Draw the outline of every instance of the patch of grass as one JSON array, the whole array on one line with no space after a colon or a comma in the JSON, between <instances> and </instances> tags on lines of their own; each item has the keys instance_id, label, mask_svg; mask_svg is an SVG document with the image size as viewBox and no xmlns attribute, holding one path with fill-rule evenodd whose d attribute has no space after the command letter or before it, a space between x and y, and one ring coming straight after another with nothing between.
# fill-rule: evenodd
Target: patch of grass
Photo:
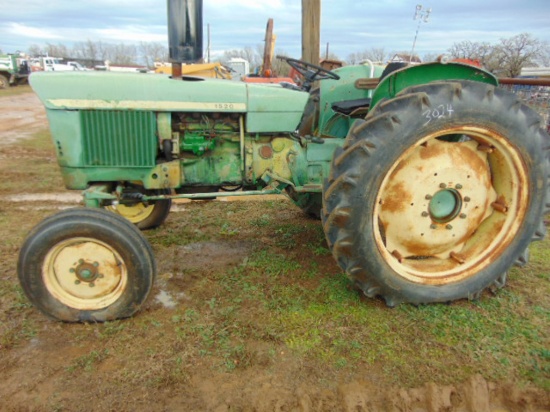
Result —
<instances>
[{"instance_id":1,"label":"patch of grass","mask_svg":"<svg viewBox=\"0 0 550 412\"><path fill-rule=\"evenodd\" d=\"M272 220L270 215L266 214L264 214L259 217L252 220L248 223L253 227L262 228L266 227L270 225Z\"/></svg>"},{"instance_id":2,"label":"patch of grass","mask_svg":"<svg viewBox=\"0 0 550 412\"><path fill-rule=\"evenodd\" d=\"M91 372L99 364L106 359L109 355L109 350L105 349L101 350L93 350L87 354L78 357L71 362L70 366L67 367L67 371L73 373L73 372L82 371Z\"/></svg>"},{"instance_id":3,"label":"patch of grass","mask_svg":"<svg viewBox=\"0 0 550 412\"><path fill-rule=\"evenodd\" d=\"M0 189L0 193L7 194L47 192L60 192L65 190L59 167L58 168L54 147L48 130L36 132L31 138L19 140L16 145L0 147L0 156L4 157L0 163L0 172L3 178L3 182Z\"/></svg>"},{"instance_id":4,"label":"patch of grass","mask_svg":"<svg viewBox=\"0 0 550 412\"><path fill-rule=\"evenodd\" d=\"M299 243L297 239L297 235L304 233L307 229L302 225L298 225L291 223L278 224L274 229L275 240L275 244L279 247L285 249L292 249L297 247Z\"/></svg>"},{"instance_id":5,"label":"patch of grass","mask_svg":"<svg viewBox=\"0 0 550 412\"><path fill-rule=\"evenodd\" d=\"M33 93L32 89L29 84L25 84L23 85L11 86L11 87L4 89L0 89L0 98L3 97L15 96L27 93Z\"/></svg>"}]
</instances>

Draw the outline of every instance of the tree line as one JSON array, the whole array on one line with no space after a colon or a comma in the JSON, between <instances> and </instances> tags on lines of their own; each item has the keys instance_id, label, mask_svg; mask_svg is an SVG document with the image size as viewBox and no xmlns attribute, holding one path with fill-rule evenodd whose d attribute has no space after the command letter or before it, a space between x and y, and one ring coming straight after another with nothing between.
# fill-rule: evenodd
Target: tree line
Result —
<instances>
[{"instance_id":1,"label":"tree line","mask_svg":"<svg viewBox=\"0 0 550 412\"><path fill-rule=\"evenodd\" d=\"M500 39L497 43L464 41L456 42L444 53L453 58L469 59L477 61L488 70L499 76L514 77L519 76L523 67L550 66L550 48L548 44L527 33L522 33L513 37ZM88 40L84 42L77 42L71 49L63 44L54 44L48 43L44 46L32 45L27 52L32 56L48 55L58 57L77 59L90 67L101 63L107 60L112 64L123 65L141 65L153 68L155 61L168 61L168 49L164 44L153 42L141 42L137 44L112 44ZM233 57L239 57L248 60L252 68L259 67L263 59L263 44L259 44L255 47L248 47L226 51L213 59L225 64ZM379 63L385 63L397 54L407 54L411 52L394 52L388 53L382 48L375 47L348 55L345 64L356 64L368 60ZM282 74L286 71L283 63L275 59L272 64L275 72ZM438 55L431 54L423 56L423 62L436 61ZM331 54L327 58L340 60L337 55ZM287 55L284 51L278 50L276 54Z\"/></svg>"},{"instance_id":2,"label":"tree line","mask_svg":"<svg viewBox=\"0 0 550 412\"><path fill-rule=\"evenodd\" d=\"M454 43L444 54L452 58L473 60L478 62L487 70L498 76L505 77L516 77L520 75L522 67L550 67L550 48L547 43L538 39L527 33L523 33L509 38L501 38L497 43L464 41ZM371 49L349 55L347 60L351 64L356 64L367 59L376 62L386 62L396 54L407 54L411 52L394 52L387 54L383 48L371 48ZM436 61L439 55L429 54L422 57L423 62Z\"/></svg>"},{"instance_id":3,"label":"tree line","mask_svg":"<svg viewBox=\"0 0 550 412\"><path fill-rule=\"evenodd\" d=\"M44 46L34 44L29 47L27 54L32 57L45 56L45 55L80 61L86 66L91 67L108 61L113 64L130 66L141 65L148 67L153 67L155 61L168 61L168 48L161 43L151 42L141 42L138 44L113 44L96 41L86 40L88 41L75 43L73 47L69 47L61 43L56 44L48 43Z\"/></svg>"}]
</instances>

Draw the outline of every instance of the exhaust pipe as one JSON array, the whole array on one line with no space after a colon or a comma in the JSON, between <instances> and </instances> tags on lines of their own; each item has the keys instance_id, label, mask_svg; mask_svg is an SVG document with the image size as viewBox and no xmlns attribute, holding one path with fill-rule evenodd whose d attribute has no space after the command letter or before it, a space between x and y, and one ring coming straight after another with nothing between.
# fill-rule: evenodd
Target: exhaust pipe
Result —
<instances>
[{"instance_id":1,"label":"exhaust pipe","mask_svg":"<svg viewBox=\"0 0 550 412\"><path fill-rule=\"evenodd\" d=\"M167 0L168 22L169 57L172 64L172 78L181 78L182 71L181 66L182 63L195 63L201 61L203 57L202 0Z\"/></svg>"}]
</instances>

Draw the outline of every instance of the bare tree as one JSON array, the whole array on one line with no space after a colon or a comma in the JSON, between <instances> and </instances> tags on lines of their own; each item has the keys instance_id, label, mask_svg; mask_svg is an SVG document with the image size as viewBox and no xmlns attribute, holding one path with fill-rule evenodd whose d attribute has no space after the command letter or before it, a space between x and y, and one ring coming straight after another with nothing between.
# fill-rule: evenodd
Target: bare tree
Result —
<instances>
[{"instance_id":1,"label":"bare tree","mask_svg":"<svg viewBox=\"0 0 550 412\"><path fill-rule=\"evenodd\" d=\"M40 46L36 44L32 44L28 49L27 52L28 55L33 57L37 57L42 55L45 54L41 47L42 46Z\"/></svg>"},{"instance_id":2,"label":"bare tree","mask_svg":"<svg viewBox=\"0 0 550 412\"><path fill-rule=\"evenodd\" d=\"M152 68L155 61L159 61L164 62L168 60L168 51L167 47L159 43L151 42L141 42L139 46L139 51L141 55L141 59L147 67Z\"/></svg>"},{"instance_id":3,"label":"bare tree","mask_svg":"<svg viewBox=\"0 0 550 412\"><path fill-rule=\"evenodd\" d=\"M495 48L502 57L503 63L504 74L509 77L515 77L520 75L522 67L535 64L535 62L546 54L548 49L548 45L540 40L533 38L529 33L523 33L511 38L505 39L501 39L499 45Z\"/></svg>"},{"instance_id":4,"label":"bare tree","mask_svg":"<svg viewBox=\"0 0 550 412\"><path fill-rule=\"evenodd\" d=\"M242 58L246 60L250 63L250 67L257 67L261 65L262 61L262 55L258 54L258 49L254 51L254 48L248 46L243 49L226 50L220 60L224 65L232 58Z\"/></svg>"},{"instance_id":5,"label":"bare tree","mask_svg":"<svg viewBox=\"0 0 550 412\"><path fill-rule=\"evenodd\" d=\"M423 55L422 61L426 63L429 62L436 62L440 56L440 54L430 53Z\"/></svg>"},{"instance_id":6,"label":"bare tree","mask_svg":"<svg viewBox=\"0 0 550 412\"><path fill-rule=\"evenodd\" d=\"M116 45L108 45L106 48L106 60L109 60L111 64L131 66L137 64L137 49L135 45L131 45L120 43Z\"/></svg>"},{"instance_id":7,"label":"bare tree","mask_svg":"<svg viewBox=\"0 0 550 412\"><path fill-rule=\"evenodd\" d=\"M358 64L365 60L369 60L375 63L385 63L387 60L387 54L383 48L377 48L373 47L373 48L356 53L350 54L347 59L347 63L352 64Z\"/></svg>"},{"instance_id":8,"label":"bare tree","mask_svg":"<svg viewBox=\"0 0 550 412\"><path fill-rule=\"evenodd\" d=\"M66 58L70 56L70 54L66 45L60 43L56 45L55 44L47 43L46 46L46 54L49 56L57 57Z\"/></svg>"},{"instance_id":9,"label":"bare tree","mask_svg":"<svg viewBox=\"0 0 550 412\"><path fill-rule=\"evenodd\" d=\"M279 77L286 77L289 75L290 71L290 67L287 63L287 62L281 59L275 58L274 57L272 64L275 75ZM279 49L275 52L275 56L288 56L288 53L283 50Z\"/></svg>"},{"instance_id":10,"label":"bare tree","mask_svg":"<svg viewBox=\"0 0 550 412\"><path fill-rule=\"evenodd\" d=\"M486 42L481 42L461 41L463 42L454 43L448 51L453 58L468 59L484 61L493 51L493 46Z\"/></svg>"},{"instance_id":11,"label":"bare tree","mask_svg":"<svg viewBox=\"0 0 550 412\"><path fill-rule=\"evenodd\" d=\"M534 38L529 33L523 33L510 38L502 38L497 45L492 45L486 42L475 42L465 41L456 43L448 50L452 57L479 60L485 68L495 74L510 77L515 77L520 75L522 67L536 64L541 61L550 54L548 46L546 43Z\"/></svg>"}]
</instances>

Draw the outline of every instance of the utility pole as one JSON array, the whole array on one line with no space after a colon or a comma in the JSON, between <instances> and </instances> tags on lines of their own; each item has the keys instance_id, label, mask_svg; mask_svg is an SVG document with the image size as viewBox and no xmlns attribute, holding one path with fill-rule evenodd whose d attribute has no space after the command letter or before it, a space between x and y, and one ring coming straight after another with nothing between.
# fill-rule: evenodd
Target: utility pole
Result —
<instances>
[{"instance_id":1,"label":"utility pole","mask_svg":"<svg viewBox=\"0 0 550 412\"><path fill-rule=\"evenodd\" d=\"M320 59L319 55L320 51L320 38L321 16L321 0L302 0L302 60L313 64L318 65Z\"/></svg>"}]
</instances>

